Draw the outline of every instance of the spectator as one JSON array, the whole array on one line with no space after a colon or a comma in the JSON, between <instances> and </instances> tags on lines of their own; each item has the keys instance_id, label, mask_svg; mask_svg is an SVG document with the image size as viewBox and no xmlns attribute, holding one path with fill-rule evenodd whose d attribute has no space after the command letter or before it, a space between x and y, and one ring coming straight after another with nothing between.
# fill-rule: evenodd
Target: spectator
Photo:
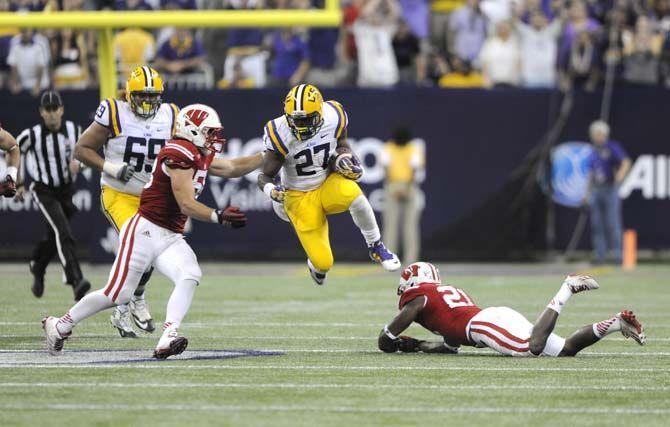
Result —
<instances>
[{"instance_id":1,"label":"spectator","mask_svg":"<svg viewBox=\"0 0 670 427\"><path fill-rule=\"evenodd\" d=\"M118 11L144 11L153 10L150 4L144 0L115 0L114 8Z\"/></svg>"},{"instance_id":2,"label":"spectator","mask_svg":"<svg viewBox=\"0 0 670 427\"><path fill-rule=\"evenodd\" d=\"M530 25L525 24L521 20L517 20L516 27L519 36L521 59L521 79L524 87L543 87L547 88L554 87L556 83L556 62L558 46L558 39L561 30L562 22L556 18L550 25L542 10L536 10L530 14Z\"/></svg>"},{"instance_id":3,"label":"spectator","mask_svg":"<svg viewBox=\"0 0 670 427\"><path fill-rule=\"evenodd\" d=\"M462 60L454 55L451 60L451 71L443 75L439 80L439 86L445 88L481 88L485 86L485 82L482 74L473 69L469 63Z\"/></svg>"},{"instance_id":4,"label":"spectator","mask_svg":"<svg viewBox=\"0 0 670 427\"><path fill-rule=\"evenodd\" d=\"M397 25L397 21L400 15L399 7L395 0L368 0L363 7L360 16L353 25L353 32L355 37L358 54L358 85L364 87L387 87L395 85L398 81L398 68L393 50L392 41Z\"/></svg>"},{"instance_id":5,"label":"spectator","mask_svg":"<svg viewBox=\"0 0 670 427\"><path fill-rule=\"evenodd\" d=\"M196 72L200 70L205 61L205 52L201 42L195 37L190 29L182 28L178 28L172 37L171 37L159 47L155 64L158 68L172 74L186 74Z\"/></svg>"},{"instance_id":6,"label":"spectator","mask_svg":"<svg viewBox=\"0 0 670 427\"><path fill-rule=\"evenodd\" d=\"M592 36L588 31L584 30L579 33L572 43L567 61L561 68L560 77L560 85L564 91L574 86L583 87L588 91L593 91L596 87L600 78L599 57L598 48L595 43Z\"/></svg>"},{"instance_id":7,"label":"spectator","mask_svg":"<svg viewBox=\"0 0 670 427\"><path fill-rule=\"evenodd\" d=\"M487 36L487 28L488 22L480 8L480 0L467 0L465 5L455 10L450 16L448 28L449 54L457 56L462 60L474 63L477 59Z\"/></svg>"},{"instance_id":8,"label":"spectator","mask_svg":"<svg viewBox=\"0 0 670 427\"><path fill-rule=\"evenodd\" d=\"M567 65L570 61L570 57L573 53L576 40L580 34L584 32L591 33L598 31L600 27L598 22L588 16L585 3L581 0L575 0L572 4L568 12L568 21L565 26L563 35L559 49L559 56L558 60L560 64ZM578 44L584 45L587 38L583 38Z\"/></svg>"},{"instance_id":9,"label":"spectator","mask_svg":"<svg viewBox=\"0 0 670 427\"><path fill-rule=\"evenodd\" d=\"M653 85L659 83L659 69L661 50L663 42L662 37L654 31L649 20L646 16L638 16L634 31L626 30L622 33L623 47L624 79L630 82Z\"/></svg>"},{"instance_id":10,"label":"spectator","mask_svg":"<svg viewBox=\"0 0 670 427\"><path fill-rule=\"evenodd\" d=\"M264 87L267 81L266 68L266 64L268 57L268 53L263 50L263 32L256 28L233 28L228 31L227 38L227 52L224 64L224 79L228 81L234 80L234 68L238 62L242 68L244 75L252 79L257 87ZM231 0L229 8L239 10L256 9L262 5L252 0Z\"/></svg>"},{"instance_id":11,"label":"spectator","mask_svg":"<svg viewBox=\"0 0 670 427\"><path fill-rule=\"evenodd\" d=\"M630 169L631 162L627 154L618 142L609 140L610 128L605 122L599 120L592 123L589 129L590 137L593 144L593 150L588 162L589 176L589 190L585 199L590 207L592 242L596 257L596 263L604 263L609 248L613 253L615 262L621 263L622 237L623 224L622 219L621 202L618 191L621 183Z\"/></svg>"},{"instance_id":12,"label":"spectator","mask_svg":"<svg viewBox=\"0 0 670 427\"><path fill-rule=\"evenodd\" d=\"M406 265L419 259L420 251L420 230L421 194L418 184L420 176L424 171L425 157L423 147L419 146L412 138L408 129L400 127L394 130L392 140L385 144L382 158L382 162L386 170L385 191L385 201L383 214L384 234L383 239L389 249L396 253L399 249L399 232L401 232L403 244L402 257Z\"/></svg>"},{"instance_id":13,"label":"spectator","mask_svg":"<svg viewBox=\"0 0 670 427\"><path fill-rule=\"evenodd\" d=\"M291 28L285 28L275 32L272 37L272 43L273 59L271 67L273 84L279 86L293 86L303 82L309 67L310 62L308 45L297 31Z\"/></svg>"},{"instance_id":14,"label":"spectator","mask_svg":"<svg viewBox=\"0 0 670 427\"><path fill-rule=\"evenodd\" d=\"M521 60L521 56L517 40L512 36L510 23L506 21L501 21L496 26L496 34L485 42L479 58L486 86L490 88L494 87L498 88L503 87L517 86L520 82Z\"/></svg>"},{"instance_id":15,"label":"spectator","mask_svg":"<svg viewBox=\"0 0 670 427\"><path fill-rule=\"evenodd\" d=\"M418 57L420 52L419 41L411 32L407 24L401 21L392 42L396 61L398 66L400 81L405 84L410 84L417 81L422 81L425 79L419 77L419 72L417 69L420 63ZM422 74L425 76L425 72Z\"/></svg>"},{"instance_id":16,"label":"spectator","mask_svg":"<svg viewBox=\"0 0 670 427\"><path fill-rule=\"evenodd\" d=\"M233 71L233 79L229 81L225 79L220 80L217 85L219 89L247 89L255 87L253 79L250 78L244 75L244 70L242 69L240 61L239 61L234 64Z\"/></svg>"},{"instance_id":17,"label":"spectator","mask_svg":"<svg viewBox=\"0 0 670 427\"><path fill-rule=\"evenodd\" d=\"M431 45L436 50L442 54L446 54L448 50L448 44L447 35L449 31L449 24L451 12L464 4L464 0L430 0L430 9L429 24Z\"/></svg>"},{"instance_id":18,"label":"spectator","mask_svg":"<svg viewBox=\"0 0 670 427\"><path fill-rule=\"evenodd\" d=\"M12 93L16 93L22 90L29 90L33 96L38 96L41 91L49 86L49 75L48 70L50 58L48 47L48 40L43 36L34 32L32 29L22 29L20 34L14 37L11 42L7 63L11 68L10 83L10 89Z\"/></svg>"},{"instance_id":19,"label":"spectator","mask_svg":"<svg viewBox=\"0 0 670 427\"><path fill-rule=\"evenodd\" d=\"M431 49L430 41L429 18L429 0L398 0L402 11L403 20L409 27L411 33L418 41L419 52L415 55L414 62L417 83L426 83L426 76L427 56Z\"/></svg>"},{"instance_id":20,"label":"spectator","mask_svg":"<svg viewBox=\"0 0 670 427\"><path fill-rule=\"evenodd\" d=\"M339 85L346 77L348 72L346 68L338 65L338 52L342 63L344 62L342 57L344 38L340 37L341 33L340 29L336 28L311 28L308 33L308 44L310 63L310 67L305 80L319 87L331 87Z\"/></svg>"},{"instance_id":21,"label":"spectator","mask_svg":"<svg viewBox=\"0 0 670 427\"><path fill-rule=\"evenodd\" d=\"M125 76L135 68L151 61L155 54L155 42L152 34L144 30L137 28L128 28L117 33L114 38L114 47L119 65L119 74Z\"/></svg>"},{"instance_id":22,"label":"spectator","mask_svg":"<svg viewBox=\"0 0 670 427\"><path fill-rule=\"evenodd\" d=\"M86 45L82 32L76 32L71 29L62 29L51 38L51 48L54 68L53 73L54 86L58 89L83 89L87 87L89 78L88 55Z\"/></svg>"}]
</instances>

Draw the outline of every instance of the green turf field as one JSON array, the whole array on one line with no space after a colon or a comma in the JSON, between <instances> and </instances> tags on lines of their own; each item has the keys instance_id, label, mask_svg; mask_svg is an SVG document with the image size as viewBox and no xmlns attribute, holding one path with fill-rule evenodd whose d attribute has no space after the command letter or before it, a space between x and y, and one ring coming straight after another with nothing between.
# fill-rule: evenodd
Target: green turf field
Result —
<instances>
[{"instance_id":1,"label":"green turf field","mask_svg":"<svg viewBox=\"0 0 670 427\"><path fill-rule=\"evenodd\" d=\"M77 326L63 356L54 359L45 353L39 320L46 314L61 315L71 304L71 290L61 285L59 269L52 267L43 299L33 299L23 266L0 266L0 425L112 426L135 425L269 425L273 426L456 425L518 426L523 425L623 425L658 426L670 424L670 282L670 268L646 266L631 274L612 269L590 270L600 280L601 290L576 295L562 312L556 332L565 336L582 325L603 319L626 307L635 311L646 328L648 343L644 348L616 333L573 359L508 359L483 349L464 348L459 356L412 354L387 355L376 350L376 337L381 327L395 315L397 278L371 265L337 265L325 288L313 285L302 265L203 265L205 276L182 330L191 343L183 358L238 356L245 350L278 352L282 354L198 360L147 361L158 338L157 334L132 340L120 338L110 326L105 312ZM532 321L558 289L567 266L441 266L444 280L464 288L480 306L505 305L518 309ZM149 286L148 299L155 318L162 320L171 285L157 273ZM104 268L87 268L95 288L102 286L107 274ZM430 339L430 333L413 326L409 334Z\"/></svg>"}]
</instances>

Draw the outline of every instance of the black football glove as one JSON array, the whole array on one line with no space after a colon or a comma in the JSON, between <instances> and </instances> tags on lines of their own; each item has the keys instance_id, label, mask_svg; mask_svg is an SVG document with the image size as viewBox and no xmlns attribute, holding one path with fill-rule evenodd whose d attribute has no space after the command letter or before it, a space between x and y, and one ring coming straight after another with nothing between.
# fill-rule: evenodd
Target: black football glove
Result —
<instances>
[{"instance_id":1,"label":"black football glove","mask_svg":"<svg viewBox=\"0 0 670 427\"><path fill-rule=\"evenodd\" d=\"M240 211L238 207L230 206L222 210L220 209L216 211L219 223L226 226L230 226L234 228L240 228L245 226L247 219L245 214Z\"/></svg>"},{"instance_id":2,"label":"black football glove","mask_svg":"<svg viewBox=\"0 0 670 427\"><path fill-rule=\"evenodd\" d=\"M15 182L11 176L7 175L5 180L2 182L0 182L0 193L3 197L10 198L15 196L17 190Z\"/></svg>"},{"instance_id":3,"label":"black football glove","mask_svg":"<svg viewBox=\"0 0 670 427\"><path fill-rule=\"evenodd\" d=\"M398 346L398 350L401 352L411 353L420 351L419 345L425 341L420 340L407 336L399 336L398 339L399 341Z\"/></svg>"}]
</instances>

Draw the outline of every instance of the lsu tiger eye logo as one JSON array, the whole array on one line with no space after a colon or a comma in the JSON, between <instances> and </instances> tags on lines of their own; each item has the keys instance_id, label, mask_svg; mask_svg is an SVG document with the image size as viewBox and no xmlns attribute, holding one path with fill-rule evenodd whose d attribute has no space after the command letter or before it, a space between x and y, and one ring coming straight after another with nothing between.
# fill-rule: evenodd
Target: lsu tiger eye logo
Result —
<instances>
[{"instance_id":1,"label":"lsu tiger eye logo","mask_svg":"<svg viewBox=\"0 0 670 427\"><path fill-rule=\"evenodd\" d=\"M319 96L319 92L313 87L309 87L306 95L308 101L315 102L317 101Z\"/></svg>"}]
</instances>

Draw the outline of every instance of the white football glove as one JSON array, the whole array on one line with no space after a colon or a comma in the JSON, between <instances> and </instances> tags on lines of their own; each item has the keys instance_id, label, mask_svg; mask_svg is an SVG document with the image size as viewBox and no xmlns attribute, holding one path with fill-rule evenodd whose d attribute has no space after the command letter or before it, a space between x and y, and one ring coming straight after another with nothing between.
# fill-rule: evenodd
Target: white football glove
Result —
<instances>
[{"instance_id":1,"label":"white football glove","mask_svg":"<svg viewBox=\"0 0 670 427\"><path fill-rule=\"evenodd\" d=\"M346 178L356 181L363 175L363 168L359 161L353 154L349 153L342 153L337 156L335 160L335 170L339 173Z\"/></svg>"},{"instance_id":2,"label":"white football glove","mask_svg":"<svg viewBox=\"0 0 670 427\"><path fill-rule=\"evenodd\" d=\"M134 167L125 162L120 164L113 163L105 161L103 165L103 171L106 173L123 182L127 182L131 179L135 172Z\"/></svg>"}]
</instances>

